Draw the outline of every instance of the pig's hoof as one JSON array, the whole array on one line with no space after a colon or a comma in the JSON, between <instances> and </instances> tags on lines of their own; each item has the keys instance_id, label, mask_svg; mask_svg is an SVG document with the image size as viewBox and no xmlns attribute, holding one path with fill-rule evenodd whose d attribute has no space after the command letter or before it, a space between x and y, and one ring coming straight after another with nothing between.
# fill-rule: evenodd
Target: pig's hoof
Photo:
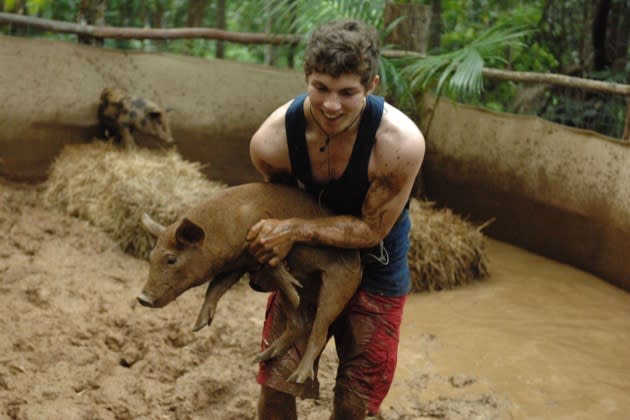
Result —
<instances>
[{"instance_id":1,"label":"pig's hoof","mask_svg":"<svg viewBox=\"0 0 630 420\"><path fill-rule=\"evenodd\" d=\"M206 320L199 320L199 318L193 327L193 332L197 332L209 324L210 323Z\"/></svg>"},{"instance_id":2,"label":"pig's hoof","mask_svg":"<svg viewBox=\"0 0 630 420\"><path fill-rule=\"evenodd\" d=\"M202 312L198 316L194 326L193 327L193 332L197 332L198 331L204 327L209 327L211 323L212 325L212 321L214 318L214 313L209 314L205 314Z\"/></svg>"},{"instance_id":3,"label":"pig's hoof","mask_svg":"<svg viewBox=\"0 0 630 420\"><path fill-rule=\"evenodd\" d=\"M296 290L294 289L290 289L287 294L286 296L294 309L298 309L300 301L300 297ZM301 287L301 286L302 285L298 286Z\"/></svg>"},{"instance_id":4,"label":"pig's hoof","mask_svg":"<svg viewBox=\"0 0 630 420\"><path fill-rule=\"evenodd\" d=\"M214 313L208 313L204 310L202 309L193 327L193 332L196 332L207 326L211 324L213 319Z\"/></svg>"},{"instance_id":5,"label":"pig's hoof","mask_svg":"<svg viewBox=\"0 0 630 420\"><path fill-rule=\"evenodd\" d=\"M154 303L154 299L146 293L142 292L140 296L137 297L137 301L143 306L151 308L155 306Z\"/></svg>"},{"instance_id":6,"label":"pig's hoof","mask_svg":"<svg viewBox=\"0 0 630 420\"><path fill-rule=\"evenodd\" d=\"M254 357L253 362L256 363L260 363L269 360L273 358L273 349L270 345L266 350L259 353Z\"/></svg>"},{"instance_id":7,"label":"pig's hoof","mask_svg":"<svg viewBox=\"0 0 630 420\"><path fill-rule=\"evenodd\" d=\"M300 384L305 383L307 379L313 379L314 373L312 368L308 368L298 367L289 377L287 380L290 382L294 382Z\"/></svg>"}]
</instances>

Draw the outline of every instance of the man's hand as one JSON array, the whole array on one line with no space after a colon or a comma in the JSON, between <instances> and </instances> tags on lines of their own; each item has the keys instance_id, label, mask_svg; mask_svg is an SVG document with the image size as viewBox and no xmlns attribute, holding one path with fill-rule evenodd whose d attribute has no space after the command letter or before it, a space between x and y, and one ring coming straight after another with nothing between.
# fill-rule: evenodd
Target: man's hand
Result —
<instances>
[{"instance_id":1,"label":"man's hand","mask_svg":"<svg viewBox=\"0 0 630 420\"><path fill-rule=\"evenodd\" d=\"M250 241L249 248L250 252L263 264L267 263L271 266L276 266L284 260L291 249L296 240L295 234L296 227L291 220L263 219L251 227L247 235L247 240Z\"/></svg>"}]
</instances>

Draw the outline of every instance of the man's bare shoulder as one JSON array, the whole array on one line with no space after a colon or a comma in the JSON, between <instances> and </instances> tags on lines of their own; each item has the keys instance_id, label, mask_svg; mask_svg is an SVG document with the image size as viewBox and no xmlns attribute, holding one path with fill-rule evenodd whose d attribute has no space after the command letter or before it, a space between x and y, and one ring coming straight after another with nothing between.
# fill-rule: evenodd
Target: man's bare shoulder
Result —
<instances>
[{"instance_id":1,"label":"man's bare shoulder","mask_svg":"<svg viewBox=\"0 0 630 420\"><path fill-rule=\"evenodd\" d=\"M412 171L416 171L420 166L423 160L425 151L425 140L420 130L414 122L410 118L397 108L391 105L386 103L384 113L378 130L376 135L375 154L379 168L385 170L385 167L394 168L408 168Z\"/></svg>"},{"instance_id":2,"label":"man's bare shoulder","mask_svg":"<svg viewBox=\"0 0 630 420\"><path fill-rule=\"evenodd\" d=\"M291 100L282 105L274 110L261 125L254 135L252 139L257 139L257 137L263 137L269 134L277 134L278 130L284 131L285 116L286 112L293 100Z\"/></svg>"},{"instance_id":3,"label":"man's bare shoulder","mask_svg":"<svg viewBox=\"0 0 630 420\"><path fill-rule=\"evenodd\" d=\"M289 101L276 109L270 115L261 125L252 137L250 144L250 158L255 167L267 178L275 174L285 173L290 171L290 164L288 160L288 155L287 136L285 126L285 114L292 101Z\"/></svg>"}]
</instances>

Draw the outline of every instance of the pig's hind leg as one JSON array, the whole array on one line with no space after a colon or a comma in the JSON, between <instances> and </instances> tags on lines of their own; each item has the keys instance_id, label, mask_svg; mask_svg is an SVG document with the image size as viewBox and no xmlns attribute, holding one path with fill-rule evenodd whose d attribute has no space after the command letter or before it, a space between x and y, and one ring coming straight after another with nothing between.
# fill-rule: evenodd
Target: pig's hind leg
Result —
<instances>
[{"instance_id":1,"label":"pig's hind leg","mask_svg":"<svg viewBox=\"0 0 630 420\"><path fill-rule=\"evenodd\" d=\"M282 335L277 339L266 349L255 357L254 362L260 362L265 361L276 357L285 353L294 342L300 333L304 330L303 325L300 325L300 316L298 310L300 302L300 297L295 287L302 287L301 283L289 272L283 264L273 267L266 267L261 270L268 274L276 286L283 294L282 308L286 318L286 326Z\"/></svg>"},{"instance_id":2,"label":"pig's hind leg","mask_svg":"<svg viewBox=\"0 0 630 420\"><path fill-rule=\"evenodd\" d=\"M254 362L263 362L274 358L284 354L291 346L299 336L300 334L304 334L306 326L300 321L301 319L298 309L293 307L292 304L285 299L283 299L281 303L281 308L285 315L286 321L285 328L281 336L274 341L263 351L257 354L254 359Z\"/></svg>"},{"instance_id":3,"label":"pig's hind leg","mask_svg":"<svg viewBox=\"0 0 630 420\"><path fill-rule=\"evenodd\" d=\"M293 373L289 376L288 381L293 381L297 383L304 383L308 378L314 379L314 363L324 348L328 339L328 330L335 319L339 316L358 288L361 278L360 265L355 269L341 258L326 264L326 268L322 273L322 282L319 294L316 313L308 339L306 348L301 361Z\"/></svg>"},{"instance_id":4,"label":"pig's hind leg","mask_svg":"<svg viewBox=\"0 0 630 420\"><path fill-rule=\"evenodd\" d=\"M284 264L280 264L276 266L267 268L275 284L289 301L294 309L299 308L300 299L299 295L295 287L302 287L301 283L287 270Z\"/></svg>"}]
</instances>

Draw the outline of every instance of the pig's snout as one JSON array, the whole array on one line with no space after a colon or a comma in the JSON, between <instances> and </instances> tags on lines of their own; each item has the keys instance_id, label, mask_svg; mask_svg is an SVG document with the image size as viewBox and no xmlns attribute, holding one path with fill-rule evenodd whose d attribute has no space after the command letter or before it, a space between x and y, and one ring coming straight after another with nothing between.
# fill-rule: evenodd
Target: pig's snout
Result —
<instances>
[{"instance_id":1,"label":"pig's snout","mask_svg":"<svg viewBox=\"0 0 630 420\"><path fill-rule=\"evenodd\" d=\"M142 292L137 298L138 302L143 306L152 308L155 307L155 302L153 298L144 292Z\"/></svg>"}]
</instances>

